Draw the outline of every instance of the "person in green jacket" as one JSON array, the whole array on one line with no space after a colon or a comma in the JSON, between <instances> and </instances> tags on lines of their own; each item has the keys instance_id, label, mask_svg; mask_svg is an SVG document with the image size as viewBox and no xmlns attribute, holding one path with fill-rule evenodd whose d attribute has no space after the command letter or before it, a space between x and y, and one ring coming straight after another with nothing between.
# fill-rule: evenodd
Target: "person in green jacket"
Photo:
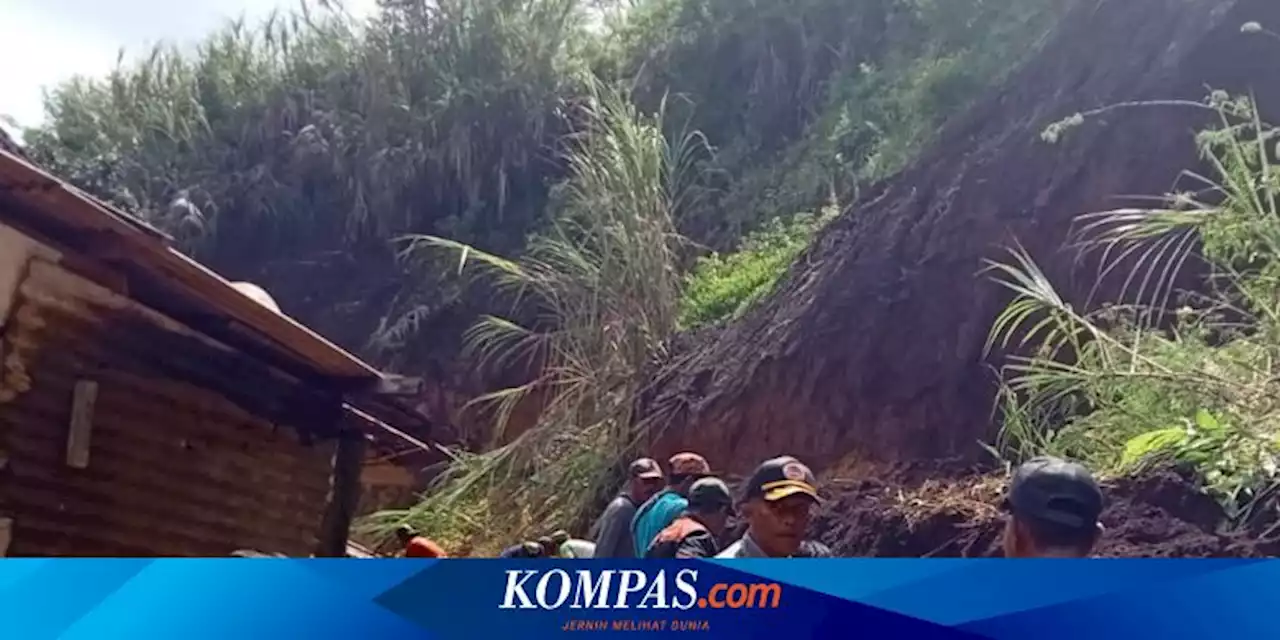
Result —
<instances>
[{"instance_id":1,"label":"person in green jacket","mask_svg":"<svg viewBox=\"0 0 1280 640\"><path fill-rule=\"evenodd\" d=\"M667 487L644 503L637 511L631 526L636 557L644 557L649 546L659 533L668 526L688 508L687 493L695 481L712 475L711 469L705 457L695 453L685 452L674 455L669 461L670 470Z\"/></svg>"}]
</instances>

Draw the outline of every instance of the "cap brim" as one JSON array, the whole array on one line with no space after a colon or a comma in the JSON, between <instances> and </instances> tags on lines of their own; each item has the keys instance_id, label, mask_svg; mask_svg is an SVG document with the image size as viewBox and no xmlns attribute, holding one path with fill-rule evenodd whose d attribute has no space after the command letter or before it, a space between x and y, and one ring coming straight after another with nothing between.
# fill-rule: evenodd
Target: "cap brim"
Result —
<instances>
[{"instance_id":1,"label":"cap brim","mask_svg":"<svg viewBox=\"0 0 1280 640\"><path fill-rule=\"evenodd\" d=\"M712 477L716 475L709 469L697 468L695 469L691 469L679 470L673 469L671 473L672 476L686 476L698 478Z\"/></svg>"},{"instance_id":2,"label":"cap brim","mask_svg":"<svg viewBox=\"0 0 1280 640\"><path fill-rule=\"evenodd\" d=\"M639 479L661 479L665 476L659 471L647 471L634 476Z\"/></svg>"},{"instance_id":3,"label":"cap brim","mask_svg":"<svg viewBox=\"0 0 1280 640\"><path fill-rule=\"evenodd\" d=\"M821 501L816 490L813 486L803 482L795 481L793 482L788 482L764 492L762 496L764 500L772 502L796 495L803 495L809 497L812 501L817 502Z\"/></svg>"}]
</instances>

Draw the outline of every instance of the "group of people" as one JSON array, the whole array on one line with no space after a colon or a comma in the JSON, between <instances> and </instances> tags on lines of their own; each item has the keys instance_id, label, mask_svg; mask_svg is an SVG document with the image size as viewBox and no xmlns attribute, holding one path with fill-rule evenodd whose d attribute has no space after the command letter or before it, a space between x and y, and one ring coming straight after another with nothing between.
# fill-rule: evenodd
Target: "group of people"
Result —
<instances>
[{"instance_id":1,"label":"group of people","mask_svg":"<svg viewBox=\"0 0 1280 640\"><path fill-rule=\"evenodd\" d=\"M639 458L628 465L626 485L605 509L593 528L594 540L574 539L564 530L513 546L501 552L503 558L643 558L650 559L831 557L831 549L806 537L813 508L820 500L816 477L806 465L792 455L767 459L753 471L736 497L727 484L715 475L704 456L686 451L669 458L666 472L653 458ZM1002 537L1005 557L1090 557L1102 531L1103 492L1089 471L1083 465L1043 456L1029 461L1015 469L1002 505L1008 516ZM405 526L398 532L407 557L446 557L440 547Z\"/></svg>"},{"instance_id":2,"label":"group of people","mask_svg":"<svg viewBox=\"0 0 1280 640\"><path fill-rule=\"evenodd\" d=\"M811 470L794 456L784 456L766 460L754 470L736 498L726 483L712 473L709 463L699 454L687 452L670 457L667 474L653 458L637 459L629 465L627 486L607 507L595 526L596 558L807 557L826 557L832 554L823 544L805 538L812 509L819 501L817 483ZM736 516L742 521L741 535L730 536L730 525Z\"/></svg>"}]
</instances>

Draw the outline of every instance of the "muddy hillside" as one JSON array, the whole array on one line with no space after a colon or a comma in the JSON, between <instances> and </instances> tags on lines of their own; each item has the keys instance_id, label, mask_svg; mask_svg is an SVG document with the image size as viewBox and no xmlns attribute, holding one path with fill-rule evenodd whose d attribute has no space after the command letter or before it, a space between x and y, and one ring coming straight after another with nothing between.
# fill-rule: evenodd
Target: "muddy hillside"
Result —
<instances>
[{"instance_id":1,"label":"muddy hillside","mask_svg":"<svg viewBox=\"0 0 1280 640\"><path fill-rule=\"evenodd\" d=\"M1095 282L1095 272L1063 248L1076 215L1125 205L1125 196L1165 194L1197 159L1191 133L1206 122L1206 114L1191 108L1120 108L1090 119L1053 145L1040 137L1046 126L1080 112L1141 100L1203 100L1210 88L1257 94L1262 107L1280 105L1280 76L1271 42L1240 35L1244 22L1280 23L1280 4L1272 0L1080 0L1033 56L973 109L949 122L930 151L844 212L795 263L771 297L737 323L695 342L658 376L644 412L665 426L655 454L681 446L716 453L716 464L741 472L757 460L785 451L809 460L817 468L848 467L847 460L892 461L978 455L977 441L992 436L993 378L982 354L991 321L1008 300L999 288L978 274L985 258L997 258L1017 239L1037 258L1048 276L1079 304Z\"/></svg>"},{"instance_id":2,"label":"muddy hillside","mask_svg":"<svg viewBox=\"0 0 1280 640\"><path fill-rule=\"evenodd\" d=\"M902 481L865 480L836 484L813 524L814 532L841 557L1001 557L1000 539L1005 520L998 507L1004 486L1003 477L974 475L966 477L926 481L904 487ZM1101 521L1106 529L1096 552L1101 557L1272 557L1280 552L1280 523L1276 522L1274 509L1256 511L1261 516L1242 523L1231 521L1218 502L1204 493L1193 473L1175 469L1161 469L1104 484L1108 504Z\"/></svg>"}]
</instances>

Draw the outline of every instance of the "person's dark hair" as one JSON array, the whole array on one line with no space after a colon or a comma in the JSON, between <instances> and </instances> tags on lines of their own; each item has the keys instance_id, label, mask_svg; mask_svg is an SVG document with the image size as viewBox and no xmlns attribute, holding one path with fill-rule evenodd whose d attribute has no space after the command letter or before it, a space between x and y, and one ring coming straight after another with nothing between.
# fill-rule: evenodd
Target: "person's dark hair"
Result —
<instances>
[{"instance_id":1,"label":"person's dark hair","mask_svg":"<svg viewBox=\"0 0 1280 640\"><path fill-rule=\"evenodd\" d=\"M691 479L696 477L695 474L674 474L668 477L668 486L678 486Z\"/></svg>"},{"instance_id":2,"label":"person's dark hair","mask_svg":"<svg viewBox=\"0 0 1280 640\"><path fill-rule=\"evenodd\" d=\"M1081 552L1088 552L1096 541L1098 531L1096 527L1071 527L1042 519L1024 516L1014 515L1015 519L1026 527L1032 538L1037 548L1042 550L1055 549L1070 549Z\"/></svg>"},{"instance_id":3,"label":"person's dark hair","mask_svg":"<svg viewBox=\"0 0 1280 640\"><path fill-rule=\"evenodd\" d=\"M722 513L733 516L736 512L732 505L728 504L690 504L688 508L689 512L707 515L714 515Z\"/></svg>"}]
</instances>

